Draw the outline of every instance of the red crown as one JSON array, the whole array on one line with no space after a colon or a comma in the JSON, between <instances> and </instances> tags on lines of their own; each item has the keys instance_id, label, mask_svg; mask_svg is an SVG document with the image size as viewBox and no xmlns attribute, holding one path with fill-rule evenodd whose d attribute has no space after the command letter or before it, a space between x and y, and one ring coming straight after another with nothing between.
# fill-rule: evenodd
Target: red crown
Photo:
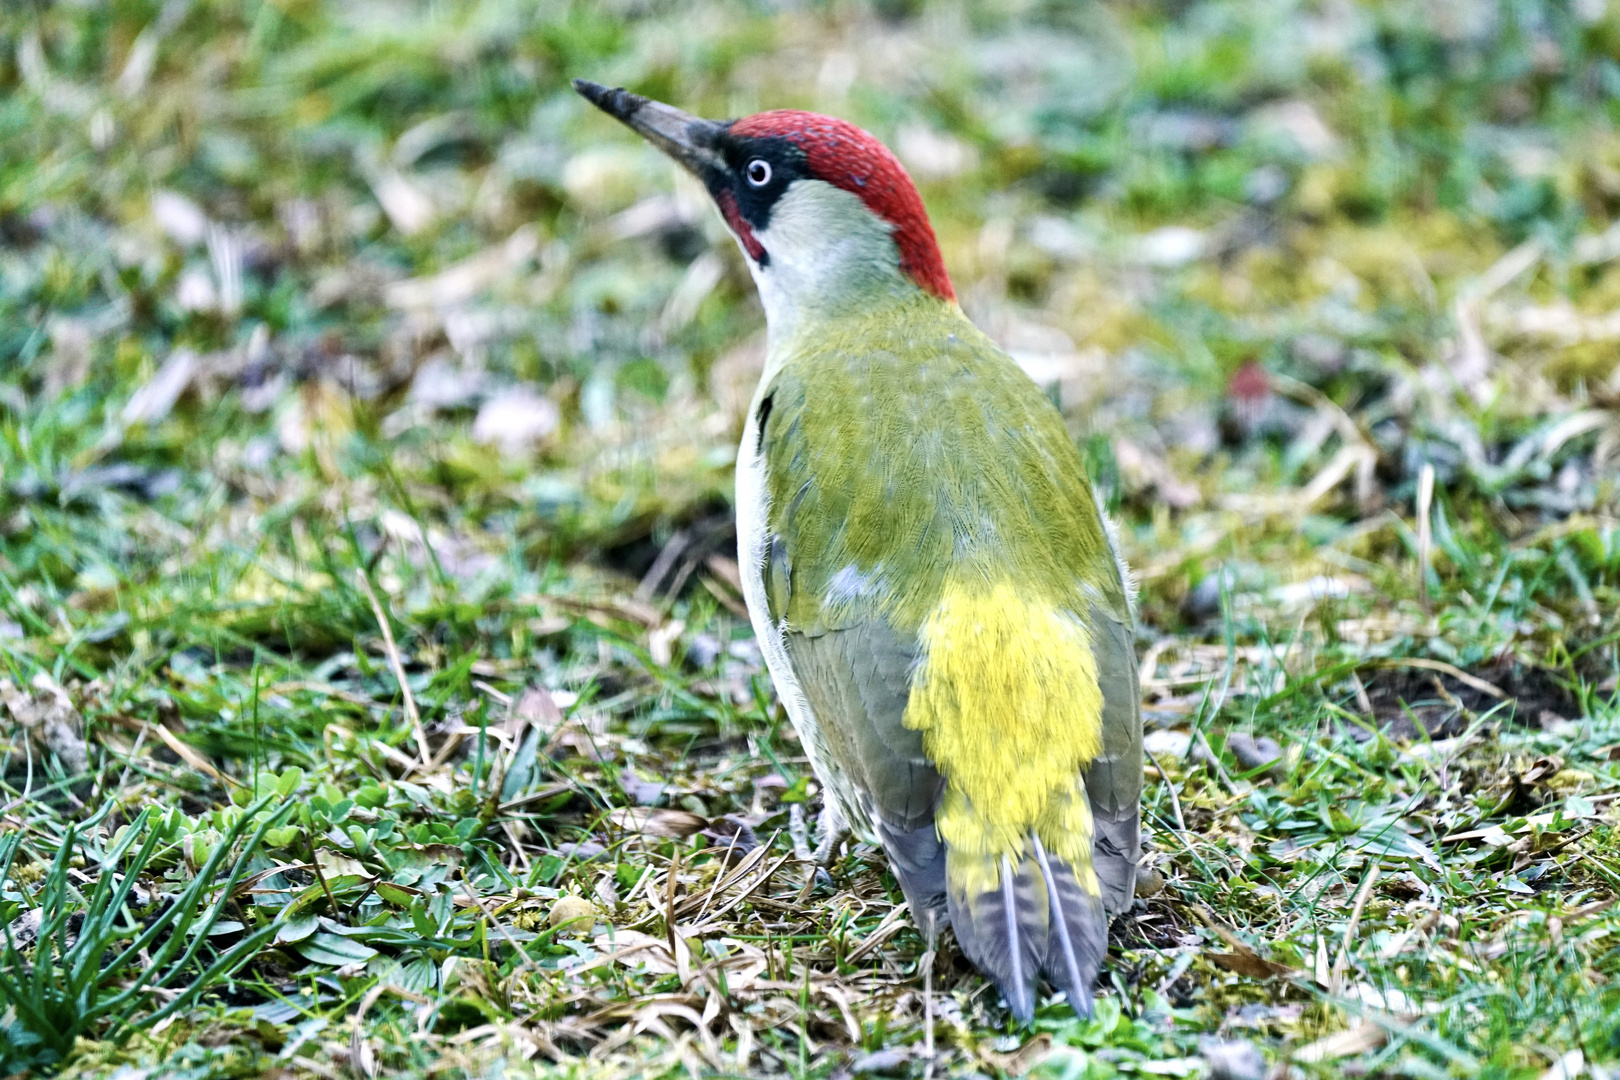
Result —
<instances>
[{"instance_id":1,"label":"red crown","mask_svg":"<svg viewBox=\"0 0 1620 1080\"><path fill-rule=\"evenodd\" d=\"M810 175L859 196L871 211L893 225L892 234L900 254L900 268L924 290L950 301L956 297L920 196L904 168L891 151L872 135L846 121L799 110L773 110L738 119L731 127L731 133L746 138L782 136L804 150Z\"/></svg>"}]
</instances>

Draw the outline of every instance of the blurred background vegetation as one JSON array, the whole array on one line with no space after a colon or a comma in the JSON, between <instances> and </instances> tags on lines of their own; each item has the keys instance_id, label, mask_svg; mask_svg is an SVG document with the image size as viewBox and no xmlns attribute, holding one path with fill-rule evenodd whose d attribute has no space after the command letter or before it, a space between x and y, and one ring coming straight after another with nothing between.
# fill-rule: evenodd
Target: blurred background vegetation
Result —
<instances>
[{"instance_id":1,"label":"blurred background vegetation","mask_svg":"<svg viewBox=\"0 0 1620 1080\"><path fill-rule=\"evenodd\" d=\"M70 1023L68 1003L128 985L61 956L59 990L26 942L0 960L0 1066L96 1070L173 1054L194 1073L347 1067L434 1072L585 1054L602 1070L919 1071L918 941L884 921L897 898L871 849L852 848L830 887L775 878L710 931L710 956L765 957L759 992L694 985L668 926L677 893L715 896L734 819L773 861L810 789L741 618L729 504L734 440L763 355L763 319L744 265L698 188L567 88L573 76L622 85L715 118L791 106L846 116L892 145L921 187L964 308L1043 385L1068 416L1142 583L1139 634L1157 762L1148 805L1167 888L1120 939L1111 1003L1088 1025L1047 1008L1035 1039L1012 1030L971 972L944 969L950 1069L1108 1076L1156 1061L1194 1076L1253 1044L1303 1070L1535 1076L1577 1047L1593 1062L1620 1054L1601 904L1620 877L1609 861L1620 554L1620 12L1607 0L1112 0L1108 3L212 0L13 0L0 13L0 733L5 742L0 914L107 912L106 942L189 934L164 896L209 903L209 954L162 952L186 1008L157 991ZM653 929L669 962L609 978L557 972L613 952L613 927ZM570 939L547 924L563 897L587 898L592 934ZM870 933L878 974L848 961L844 936ZM692 1014L633 1013L653 990ZM833 992L812 1002L779 989L799 977ZM234 877L207 856L222 845L243 859Z\"/></svg>"}]
</instances>

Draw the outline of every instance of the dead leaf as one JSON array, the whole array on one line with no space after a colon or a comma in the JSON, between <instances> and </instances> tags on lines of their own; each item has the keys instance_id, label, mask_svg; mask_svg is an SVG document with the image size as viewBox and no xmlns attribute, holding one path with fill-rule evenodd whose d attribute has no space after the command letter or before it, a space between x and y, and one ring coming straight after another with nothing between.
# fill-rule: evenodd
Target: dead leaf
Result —
<instances>
[{"instance_id":1,"label":"dead leaf","mask_svg":"<svg viewBox=\"0 0 1620 1080\"><path fill-rule=\"evenodd\" d=\"M560 845L553 853L562 859L584 862L604 859L607 855L607 848L602 844L587 840Z\"/></svg>"},{"instance_id":2,"label":"dead leaf","mask_svg":"<svg viewBox=\"0 0 1620 1080\"><path fill-rule=\"evenodd\" d=\"M1114 439L1114 454L1122 475L1130 488L1138 490L1154 489L1159 497L1173 509L1186 509L1199 503L1202 497L1197 486L1180 478L1166 459L1154 452L1123 437Z\"/></svg>"},{"instance_id":3,"label":"dead leaf","mask_svg":"<svg viewBox=\"0 0 1620 1080\"><path fill-rule=\"evenodd\" d=\"M474 422L472 437L478 443L496 446L504 456L517 457L528 452L557 430L560 420L560 412L556 403L526 387L512 387L498 393L483 403Z\"/></svg>"},{"instance_id":4,"label":"dead leaf","mask_svg":"<svg viewBox=\"0 0 1620 1080\"><path fill-rule=\"evenodd\" d=\"M1149 266L1168 268L1183 266L1204 256L1211 246L1209 236L1204 232L1182 225L1169 225L1145 233L1136 239L1134 252L1137 260Z\"/></svg>"},{"instance_id":5,"label":"dead leaf","mask_svg":"<svg viewBox=\"0 0 1620 1080\"><path fill-rule=\"evenodd\" d=\"M662 800L667 790L667 785L661 781L644 779L632 769L624 769L620 775L620 787L629 798L638 806L647 807L654 806Z\"/></svg>"},{"instance_id":6,"label":"dead leaf","mask_svg":"<svg viewBox=\"0 0 1620 1080\"><path fill-rule=\"evenodd\" d=\"M1263 979L1292 974L1295 969L1263 959L1257 952L1217 919L1208 908L1200 904L1189 906L1195 916L1224 941L1234 952L1209 954L1210 960L1224 969L1253 978Z\"/></svg>"},{"instance_id":7,"label":"dead leaf","mask_svg":"<svg viewBox=\"0 0 1620 1080\"><path fill-rule=\"evenodd\" d=\"M0 679L0 701L33 744L57 756L66 771L73 775L84 773L89 767L83 720L65 689L41 671L31 681L32 693L23 692L9 680Z\"/></svg>"},{"instance_id":8,"label":"dead leaf","mask_svg":"<svg viewBox=\"0 0 1620 1080\"><path fill-rule=\"evenodd\" d=\"M1294 970L1289 967L1266 960L1253 951L1233 953L1208 953L1208 958L1218 966L1226 970L1255 979L1266 979L1289 975Z\"/></svg>"},{"instance_id":9,"label":"dead leaf","mask_svg":"<svg viewBox=\"0 0 1620 1080\"><path fill-rule=\"evenodd\" d=\"M741 595L743 591L739 565L736 561L722 555L717 554L709 556L704 563L708 569L727 585Z\"/></svg>"},{"instance_id":10,"label":"dead leaf","mask_svg":"<svg viewBox=\"0 0 1620 1080\"><path fill-rule=\"evenodd\" d=\"M121 418L125 424L151 424L159 422L167 416L199 371L198 356L193 350L182 348L172 353L150 380L133 395L122 410Z\"/></svg>"},{"instance_id":11,"label":"dead leaf","mask_svg":"<svg viewBox=\"0 0 1620 1080\"><path fill-rule=\"evenodd\" d=\"M660 333L667 335L672 334L687 325L695 318L702 303L720 282L724 275L725 263L715 251L708 251L692 261L666 303L657 323Z\"/></svg>"},{"instance_id":12,"label":"dead leaf","mask_svg":"<svg viewBox=\"0 0 1620 1080\"><path fill-rule=\"evenodd\" d=\"M538 229L531 224L520 227L504 242L489 247L431 276L407 279L388 286L385 299L391 307L403 309L424 308L450 308L470 302L481 292L500 281L515 276L530 262L539 250L541 237Z\"/></svg>"},{"instance_id":13,"label":"dead leaf","mask_svg":"<svg viewBox=\"0 0 1620 1080\"><path fill-rule=\"evenodd\" d=\"M152 195L150 208L153 218L164 233L179 247L188 248L202 243L206 238L210 222L208 216L194 201L173 191L159 189Z\"/></svg>"},{"instance_id":14,"label":"dead leaf","mask_svg":"<svg viewBox=\"0 0 1620 1080\"><path fill-rule=\"evenodd\" d=\"M977 153L973 147L950 133L938 131L922 123L912 122L902 127L896 136L895 151L912 174L937 179L946 179L957 176L977 166Z\"/></svg>"},{"instance_id":15,"label":"dead leaf","mask_svg":"<svg viewBox=\"0 0 1620 1080\"><path fill-rule=\"evenodd\" d=\"M543 686L534 685L525 689L519 698L515 707L516 716L540 730L552 730L564 720L562 713L551 693Z\"/></svg>"},{"instance_id":16,"label":"dead leaf","mask_svg":"<svg viewBox=\"0 0 1620 1080\"><path fill-rule=\"evenodd\" d=\"M708 820L694 813L683 810L635 807L616 810L609 815L609 821L624 831L665 838L684 839L708 827Z\"/></svg>"},{"instance_id":17,"label":"dead leaf","mask_svg":"<svg viewBox=\"0 0 1620 1080\"><path fill-rule=\"evenodd\" d=\"M1528 786L1543 782L1557 774L1563 768L1563 762L1557 756L1546 756L1536 760L1519 778L1521 784Z\"/></svg>"},{"instance_id":18,"label":"dead leaf","mask_svg":"<svg viewBox=\"0 0 1620 1080\"><path fill-rule=\"evenodd\" d=\"M565 965L570 974L576 976L590 969L612 963L620 963L629 966L644 964L650 972L663 975L675 974L677 969L666 939L633 930L619 929L597 936L592 943L601 954L577 967Z\"/></svg>"},{"instance_id":19,"label":"dead leaf","mask_svg":"<svg viewBox=\"0 0 1620 1080\"><path fill-rule=\"evenodd\" d=\"M430 843L414 847L400 846L395 850L413 850L426 859L452 867L459 866L466 855L459 847L447 844L437 843Z\"/></svg>"},{"instance_id":20,"label":"dead leaf","mask_svg":"<svg viewBox=\"0 0 1620 1080\"><path fill-rule=\"evenodd\" d=\"M347 876L354 876L364 879L373 877L361 862L353 858L323 847L316 849L316 861L324 875L328 878Z\"/></svg>"},{"instance_id":21,"label":"dead leaf","mask_svg":"<svg viewBox=\"0 0 1620 1080\"><path fill-rule=\"evenodd\" d=\"M1513 843L1513 838L1498 825L1492 825L1482 829L1470 830L1446 835L1441 838L1441 843L1452 843L1473 840L1483 840L1492 846L1499 847L1505 847Z\"/></svg>"},{"instance_id":22,"label":"dead leaf","mask_svg":"<svg viewBox=\"0 0 1620 1080\"><path fill-rule=\"evenodd\" d=\"M1245 772L1265 768L1257 777L1275 781L1284 778L1287 772L1282 748L1275 740L1265 736L1257 737L1242 732L1230 732L1226 738L1226 747Z\"/></svg>"},{"instance_id":23,"label":"dead leaf","mask_svg":"<svg viewBox=\"0 0 1620 1080\"><path fill-rule=\"evenodd\" d=\"M1208 1065L1208 1080L1264 1080L1267 1074L1267 1068L1264 1056L1252 1041L1245 1039L1226 1039L1207 1037L1200 1039L1200 1055Z\"/></svg>"},{"instance_id":24,"label":"dead leaf","mask_svg":"<svg viewBox=\"0 0 1620 1080\"><path fill-rule=\"evenodd\" d=\"M151 730L155 732L168 747L188 765L210 777L223 786L229 785L242 786L239 782L223 774L195 749L182 741L163 724L151 725Z\"/></svg>"},{"instance_id":25,"label":"dead leaf","mask_svg":"<svg viewBox=\"0 0 1620 1080\"><path fill-rule=\"evenodd\" d=\"M1316 1063L1354 1056L1381 1048L1387 1040L1387 1033L1383 1027L1371 1021L1364 1020L1355 1027L1323 1037L1295 1051L1292 1056L1294 1061L1305 1063Z\"/></svg>"},{"instance_id":26,"label":"dead leaf","mask_svg":"<svg viewBox=\"0 0 1620 1080\"><path fill-rule=\"evenodd\" d=\"M410 236L426 228L438 214L431 199L412 181L396 170L386 168L369 177L374 195L395 228L404 235Z\"/></svg>"},{"instance_id":27,"label":"dead leaf","mask_svg":"<svg viewBox=\"0 0 1620 1080\"><path fill-rule=\"evenodd\" d=\"M1009 1053L999 1053L989 1049L980 1049L980 1056L996 1070L1010 1076L1022 1076L1046 1057L1050 1051L1052 1039L1050 1035L1043 1033L1030 1040L1016 1050ZM859 1072L859 1064L853 1067Z\"/></svg>"},{"instance_id":28,"label":"dead leaf","mask_svg":"<svg viewBox=\"0 0 1620 1080\"><path fill-rule=\"evenodd\" d=\"M659 667L667 667L672 663L674 656L674 646L687 626L683 620L676 619L651 630L648 635L648 650L651 658Z\"/></svg>"},{"instance_id":29,"label":"dead leaf","mask_svg":"<svg viewBox=\"0 0 1620 1080\"><path fill-rule=\"evenodd\" d=\"M1312 104L1303 100L1289 100L1260 107L1249 114L1247 121L1250 131L1262 140L1288 141L1302 154L1312 160L1323 160L1336 156L1341 148L1341 141Z\"/></svg>"},{"instance_id":30,"label":"dead leaf","mask_svg":"<svg viewBox=\"0 0 1620 1080\"><path fill-rule=\"evenodd\" d=\"M77 389L89 375L94 336L86 321L52 314L47 320L46 328L51 344L50 356L45 372L45 395L53 398L68 390Z\"/></svg>"},{"instance_id":31,"label":"dead leaf","mask_svg":"<svg viewBox=\"0 0 1620 1080\"><path fill-rule=\"evenodd\" d=\"M712 820L702 832L703 836L716 846L727 850L729 859L733 862L757 849L760 844L757 834L747 823L733 815L727 815Z\"/></svg>"}]
</instances>

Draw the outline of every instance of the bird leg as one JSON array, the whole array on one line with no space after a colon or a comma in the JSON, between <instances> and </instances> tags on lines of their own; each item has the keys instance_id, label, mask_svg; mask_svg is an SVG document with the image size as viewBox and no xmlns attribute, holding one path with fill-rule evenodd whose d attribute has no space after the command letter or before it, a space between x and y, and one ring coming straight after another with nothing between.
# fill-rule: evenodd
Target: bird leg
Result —
<instances>
[{"instance_id":1,"label":"bird leg","mask_svg":"<svg viewBox=\"0 0 1620 1080\"><path fill-rule=\"evenodd\" d=\"M825 801L817 821L817 834L818 842L814 855L814 860L818 868L825 869L830 865L842 840L848 835L848 828L834 801L830 798Z\"/></svg>"},{"instance_id":2,"label":"bird leg","mask_svg":"<svg viewBox=\"0 0 1620 1080\"><path fill-rule=\"evenodd\" d=\"M806 894L813 886L822 885L831 888L833 884L828 869L839 843L847 833L847 828L833 801L825 802L818 818L817 827L818 845L813 853L810 847L807 823L802 804L796 802L790 806L788 829L795 857L801 863L810 865L811 871L805 886Z\"/></svg>"},{"instance_id":3,"label":"bird leg","mask_svg":"<svg viewBox=\"0 0 1620 1080\"><path fill-rule=\"evenodd\" d=\"M812 853L810 848L807 824L802 803L792 803L789 808L789 820L788 829L795 857L801 863L812 862Z\"/></svg>"},{"instance_id":4,"label":"bird leg","mask_svg":"<svg viewBox=\"0 0 1620 1080\"><path fill-rule=\"evenodd\" d=\"M937 925L937 914L931 910L919 916L928 946L921 959L924 975L924 1004L925 1020L924 1043L924 1080L932 1080L935 1058L932 974L936 957Z\"/></svg>"}]
</instances>

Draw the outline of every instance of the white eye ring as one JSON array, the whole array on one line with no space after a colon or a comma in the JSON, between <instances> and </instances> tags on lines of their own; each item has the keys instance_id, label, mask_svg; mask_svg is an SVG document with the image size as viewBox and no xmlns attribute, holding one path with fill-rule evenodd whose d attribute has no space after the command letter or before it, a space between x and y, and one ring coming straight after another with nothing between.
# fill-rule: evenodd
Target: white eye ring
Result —
<instances>
[{"instance_id":1,"label":"white eye ring","mask_svg":"<svg viewBox=\"0 0 1620 1080\"><path fill-rule=\"evenodd\" d=\"M751 186L762 187L769 183L772 176L772 170L770 164L763 159L755 158L748 163L745 171L747 179Z\"/></svg>"}]
</instances>

